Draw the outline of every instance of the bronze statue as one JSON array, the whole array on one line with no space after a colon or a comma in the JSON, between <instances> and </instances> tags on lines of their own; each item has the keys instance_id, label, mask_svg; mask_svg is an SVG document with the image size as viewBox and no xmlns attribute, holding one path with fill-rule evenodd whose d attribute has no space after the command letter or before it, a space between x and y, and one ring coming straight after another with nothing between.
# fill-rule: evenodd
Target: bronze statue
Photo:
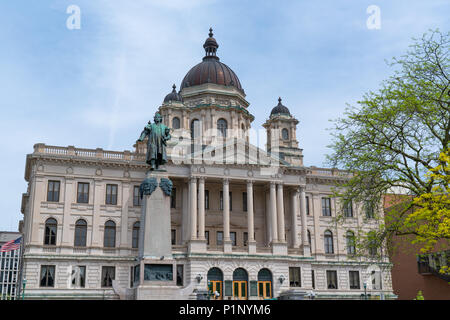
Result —
<instances>
[{"instance_id":1,"label":"bronze statue","mask_svg":"<svg viewBox=\"0 0 450 320\"><path fill-rule=\"evenodd\" d=\"M170 129L162 123L162 116L157 112L154 117L154 122L153 124L149 121L142 132L138 141L143 141L147 135L148 136L147 149L146 159L146 163L151 166L150 170L157 170L159 166L165 164L167 161L166 147L166 143L171 137L170 133Z\"/></svg>"}]
</instances>

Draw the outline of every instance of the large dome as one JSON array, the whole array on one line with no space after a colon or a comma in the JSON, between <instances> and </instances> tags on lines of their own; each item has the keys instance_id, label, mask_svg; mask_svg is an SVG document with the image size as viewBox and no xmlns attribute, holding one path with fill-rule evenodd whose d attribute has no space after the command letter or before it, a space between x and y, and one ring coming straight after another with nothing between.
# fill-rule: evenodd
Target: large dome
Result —
<instances>
[{"instance_id":1,"label":"large dome","mask_svg":"<svg viewBox=\"0 0 450 320\"><path fill-rule=\"evenodd\" d=\"M206 54L202 62L193 67L186 75L183 79L180 90L184 88L195 86L207 83L212 83L227 86L232 86L243 92L241 84L236 74L226 65L220 62L218 57L216 56L216 52L218 45L216 41L213 37L212 29L210 29L209 38L206 39L204 46Z\"/></svg>"}]
</instances>

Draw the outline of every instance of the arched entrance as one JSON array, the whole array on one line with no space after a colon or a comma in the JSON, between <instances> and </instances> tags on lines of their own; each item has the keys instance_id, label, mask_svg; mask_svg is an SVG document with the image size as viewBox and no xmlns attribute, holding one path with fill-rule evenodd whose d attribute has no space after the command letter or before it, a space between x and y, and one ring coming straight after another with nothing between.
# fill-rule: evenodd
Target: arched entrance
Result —
<instances>
[{"instance_id":1,"label":"arched entrance","mask_svg":"<svg viewBox=\"0 0 450 320\"><path fill-rule=\"evenodd\" d=\"M269 269L265 268L262 268L258 273L258 297L261 299L268 299L272 298L272 274Z\"/></svg>"},{"instance_id":2,"label":"arched entrance","mask_svg":"<svg viewBox=\"0 0 450 320\"><path fill-rule=\"evenodd\" d=\"M221 300L223 296L223 274L221 270L218 268L214 267L210 269L209 270L207 274L207 279L208 289L211 293L211 298L215 300ZM215 295L214 292L218 292L218 295Z\"/></svg>"},{"instance_id":3,"label":"arched entrance","mask_svg":"<svg viewBox=\"0 0 450 320\"><path fill-rule=\"evenodd\" d=\"M233 275L233 298L236 299L243 300L247 300L248 298L248 274L245 269L241 268L238 268L234 270Z\"/></svg>"}]
</instances>

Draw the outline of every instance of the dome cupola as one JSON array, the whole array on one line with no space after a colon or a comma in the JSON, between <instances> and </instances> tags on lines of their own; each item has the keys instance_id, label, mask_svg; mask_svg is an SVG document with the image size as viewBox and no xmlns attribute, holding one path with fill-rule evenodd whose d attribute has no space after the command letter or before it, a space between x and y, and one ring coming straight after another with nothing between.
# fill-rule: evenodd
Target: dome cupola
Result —
<instances>
[{"instance_id":1,"label":"dome cupola","mask_svg":"<svg viewBox=\"0 0 450 320\"><path fill-rule=\"evenodd\" d=\"M180 94L176 91L176 86L174 83L172 87L173 88L172 92L167 95L166 96L164 99L164 103L173 102L182 102L182 98Z\"/></svg>"},{"instance_id":2,"label":"dome cupola","mask_svg":"<svg viewBox=\"0 0 450 320\"><path fill-rule=\"evenodd\" d=\"M289 109L281 103L282 100L280 96L278 99L278 105L273 108L270 116L283 115L291 116Z\"/></svg>"}]
</instances>

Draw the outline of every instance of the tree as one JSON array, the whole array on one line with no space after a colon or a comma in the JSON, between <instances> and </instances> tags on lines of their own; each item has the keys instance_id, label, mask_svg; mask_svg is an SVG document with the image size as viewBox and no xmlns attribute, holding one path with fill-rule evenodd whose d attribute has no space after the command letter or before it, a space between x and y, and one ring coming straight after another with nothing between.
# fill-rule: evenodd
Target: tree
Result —
<instances>
[{"instance_id":1,"label":"tree","mask_svg":"<svg viewBox=\"0 0 450 320\"><path fill-rule=\"evenodd\" d=\"M327 157L329 164L348 172L351 178L335 186L335 196L345 199L343 205L349 201L364 203L366 208L373 208L376 213L381 210L383 196L399 188L405 195L386 218L386 225L382 220L377 235L379 245L393 236L410 235L421 237L418 228L414 226L413 217L404 221L417 203L413 199L432 192L438 181L436 176L426 176L427 172L439 165L439 153L450 146L450 64L449 60L450 48L450 33L444 34L436 30L425 34L421 39L415 39L407 53L399 58L393 58L389 65L394 68L393 75L383 82L378 90L364 94L362 100L357 102L358 107L348 106L343 117L334 121L332 149L333 153ZM427 220L431 215L415 216ZM366 243L374 243L366 239Z\"/></svg>"}]
</instances>

